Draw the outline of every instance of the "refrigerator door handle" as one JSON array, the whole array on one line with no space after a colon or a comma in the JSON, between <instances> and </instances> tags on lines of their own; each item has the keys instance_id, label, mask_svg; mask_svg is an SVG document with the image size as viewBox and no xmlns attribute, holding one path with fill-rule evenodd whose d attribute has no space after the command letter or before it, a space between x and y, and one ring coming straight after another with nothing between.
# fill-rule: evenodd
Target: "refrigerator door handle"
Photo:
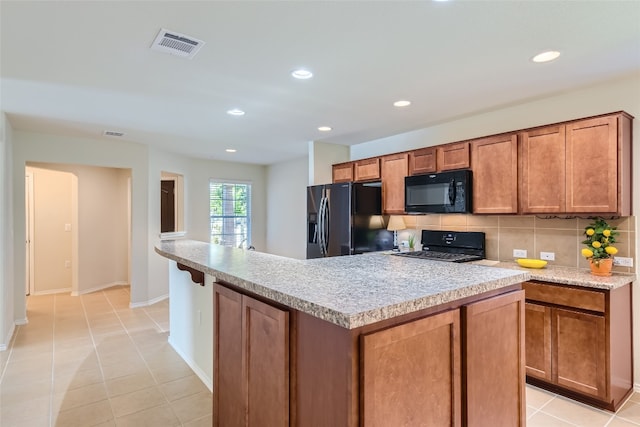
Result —
<instances>
[{"instance_id":1,"label":"refrigerator door handle","mask_svg":"<svg viewBox=\"0 0 640 427\"><path fill-rule=\"evenodd\" d=\"M320 248L321 256L325 256L324 233L324 207L325 197L321 197L320 204L318 214L318 229L319 227L318 241Z\"/></svg>"},{"instance_id":2,"label":"refrigerator door handle","mask_svg":"<svg viewBox=\"0 0 640 427\"><path fill-rule=\"evenodd\" d=\"M330 236L330 209L328 197L325 197L325 201L324 214L325 217L323 221L325 234L324 240L325 250L326 255L328 256L329 252L328 248Z\"/></svg>"}]
</instances>

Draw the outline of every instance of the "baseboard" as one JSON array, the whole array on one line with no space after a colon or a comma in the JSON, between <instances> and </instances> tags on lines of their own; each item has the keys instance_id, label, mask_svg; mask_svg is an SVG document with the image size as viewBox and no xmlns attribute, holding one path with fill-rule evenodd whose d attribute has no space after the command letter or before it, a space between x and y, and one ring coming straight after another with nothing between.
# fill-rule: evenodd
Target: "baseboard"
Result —
<instances>
[{"instance_id":1,"label":"baseboard","mask_svg":"<svg viewBox=\"0 0 640 427\"><path fill-rule=\"evenodd\" d=\"M212 379L208 378L204 371L197 366L194 361L184 355L182 351L175 346L170 336L169 335L168 342L171 346L178 354L188 365L201 380L207 387L213 393L213 388Z\"/></svg>"},{"instance_id":2,"label":"baseboard","mask_svg":"<svg viewBox=\"0 0 640 427\"><path fill-rule=\"evenodd\" d=\"M634 392L639 392L640 394L640 383L634 383L633 389L634 387Z\"/></svg>"},{"instance_id":3,"label":"baseboard","mask_svg":"<svg viewBox=\"0 0 640 427\"><path fill-rule=\"evenodd\" d=\"M165 294L160 296L144 302L132 303L129 304L129 308L136 308L149 306L157 303L167 299L169 298L169 294Z\"/></svg>"},{"instance_id":4,"label":"baseboard","mask_svg":"<svg viewBox=\"0 0 640 427\"><path fill-rule=\"evenodd\" d=\"M25 325L29 323L27 317L26 317L22 319L18 319L14 321L15 325L19 326L21 325Z\"/></svg>"},{"instance_id":5,"label":"baseboard","mask_svg":"<svg viewBox=\"0 0 640 427\"><path fill-rule=\"evenodd\" d=\"M73 291L71 292L71 296L79 296L81 295L99 291L109 288L117 286L120 286L129 285L128 282L124 281L115 281L117 282L113 282L101 285L88 289L84 289L80 291L79 290Z\"/></svg>"},{"instance_id":6,"label":"baseboard","mask_svg":"<svg viewBox=\"0 0 640 427\"><path fill-rule=\"evenodd\" d=\"M63 293L67 293L71 292L71 288L59 288L61 289L57 289L42 291L35 291L29 295L38 296L47 295Z\"/></svg>"},{"instance_id":7,"label":"baseboard","mask_svg":"<svg viewBox=\"0 0 640 427\"><path fill-rule=\"evenodd\" d=\"M12 338L15 331L15 324L16 323L12 324L10 329L5 339L1 344L0 342L0 351L5 351L7 350Z\"/></svg>"}]
</instances>

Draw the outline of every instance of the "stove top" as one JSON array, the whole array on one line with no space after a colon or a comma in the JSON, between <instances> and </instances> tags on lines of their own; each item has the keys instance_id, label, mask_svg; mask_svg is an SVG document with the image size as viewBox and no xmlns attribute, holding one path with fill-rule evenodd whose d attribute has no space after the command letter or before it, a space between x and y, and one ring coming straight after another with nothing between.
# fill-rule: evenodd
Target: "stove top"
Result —
<instances>
[{"instance_id":1,"label":"stove top","mask_svg":"<svg viewBox=\"0 0 640 427\"><path fill-rule=\"evenodd\" d=\"M423 230L421 240L423 247L423 251L406 252L393 254L400 256L444 261L455 262L459 263L485 259L485 234L481 232L461 232L443 231Z\"/></svg>"},{"instance_id":2,"label":"stove top","mask_svg":"<svg viewBox=\"0 0 640 427\"><path fill-rule=\"evenodd\" d=\"M415 251L411 252L396 253L395 255L407 257L436 260L460 263L478 260L483 259L483 257L478 255L472 255L452 253L433 251Z\"/></svg>"}]
</instances>

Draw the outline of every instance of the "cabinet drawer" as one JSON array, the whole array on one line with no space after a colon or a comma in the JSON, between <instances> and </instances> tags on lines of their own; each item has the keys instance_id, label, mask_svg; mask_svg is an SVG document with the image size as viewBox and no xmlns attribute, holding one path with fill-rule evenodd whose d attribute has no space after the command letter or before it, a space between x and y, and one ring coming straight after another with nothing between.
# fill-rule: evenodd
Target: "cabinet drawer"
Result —
<instances>
[{"instance_id":1,"label":"cabinet drawer","mask_svg":"<svg viewBox=\"0 0 640 427\"><path fill-rule=\"evenodd\" d=\"M558 305L599 312L604 313L606 308L605 293L586 289L582 289L570 288L556 285L533 282L524 282L523 287L525 290L526 299Z\"/></svg>"}]
</instances>

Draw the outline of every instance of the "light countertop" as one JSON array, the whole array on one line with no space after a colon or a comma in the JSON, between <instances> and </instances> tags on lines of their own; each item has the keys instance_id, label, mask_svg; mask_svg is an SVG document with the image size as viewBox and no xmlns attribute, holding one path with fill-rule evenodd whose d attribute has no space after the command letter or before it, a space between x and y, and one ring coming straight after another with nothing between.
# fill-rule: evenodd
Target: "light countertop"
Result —
<instances>
[{"instance_id":1,"label":"light countertop","mask_svg":"<svg viewBox=\"0 0 640 427\"><path fill-rule=\"evenodd\" d=\"M460 264L392 256L381 254L346 256L307 260L297 260L254 251L220 246L193 240L161 241L155 249L160 255L210 275L216 278L276 302L341 326L351 329L494 290L507 287L531 279L531 272L505 268L497 268L468 264Z\"/></svg>"}]
</instances>

